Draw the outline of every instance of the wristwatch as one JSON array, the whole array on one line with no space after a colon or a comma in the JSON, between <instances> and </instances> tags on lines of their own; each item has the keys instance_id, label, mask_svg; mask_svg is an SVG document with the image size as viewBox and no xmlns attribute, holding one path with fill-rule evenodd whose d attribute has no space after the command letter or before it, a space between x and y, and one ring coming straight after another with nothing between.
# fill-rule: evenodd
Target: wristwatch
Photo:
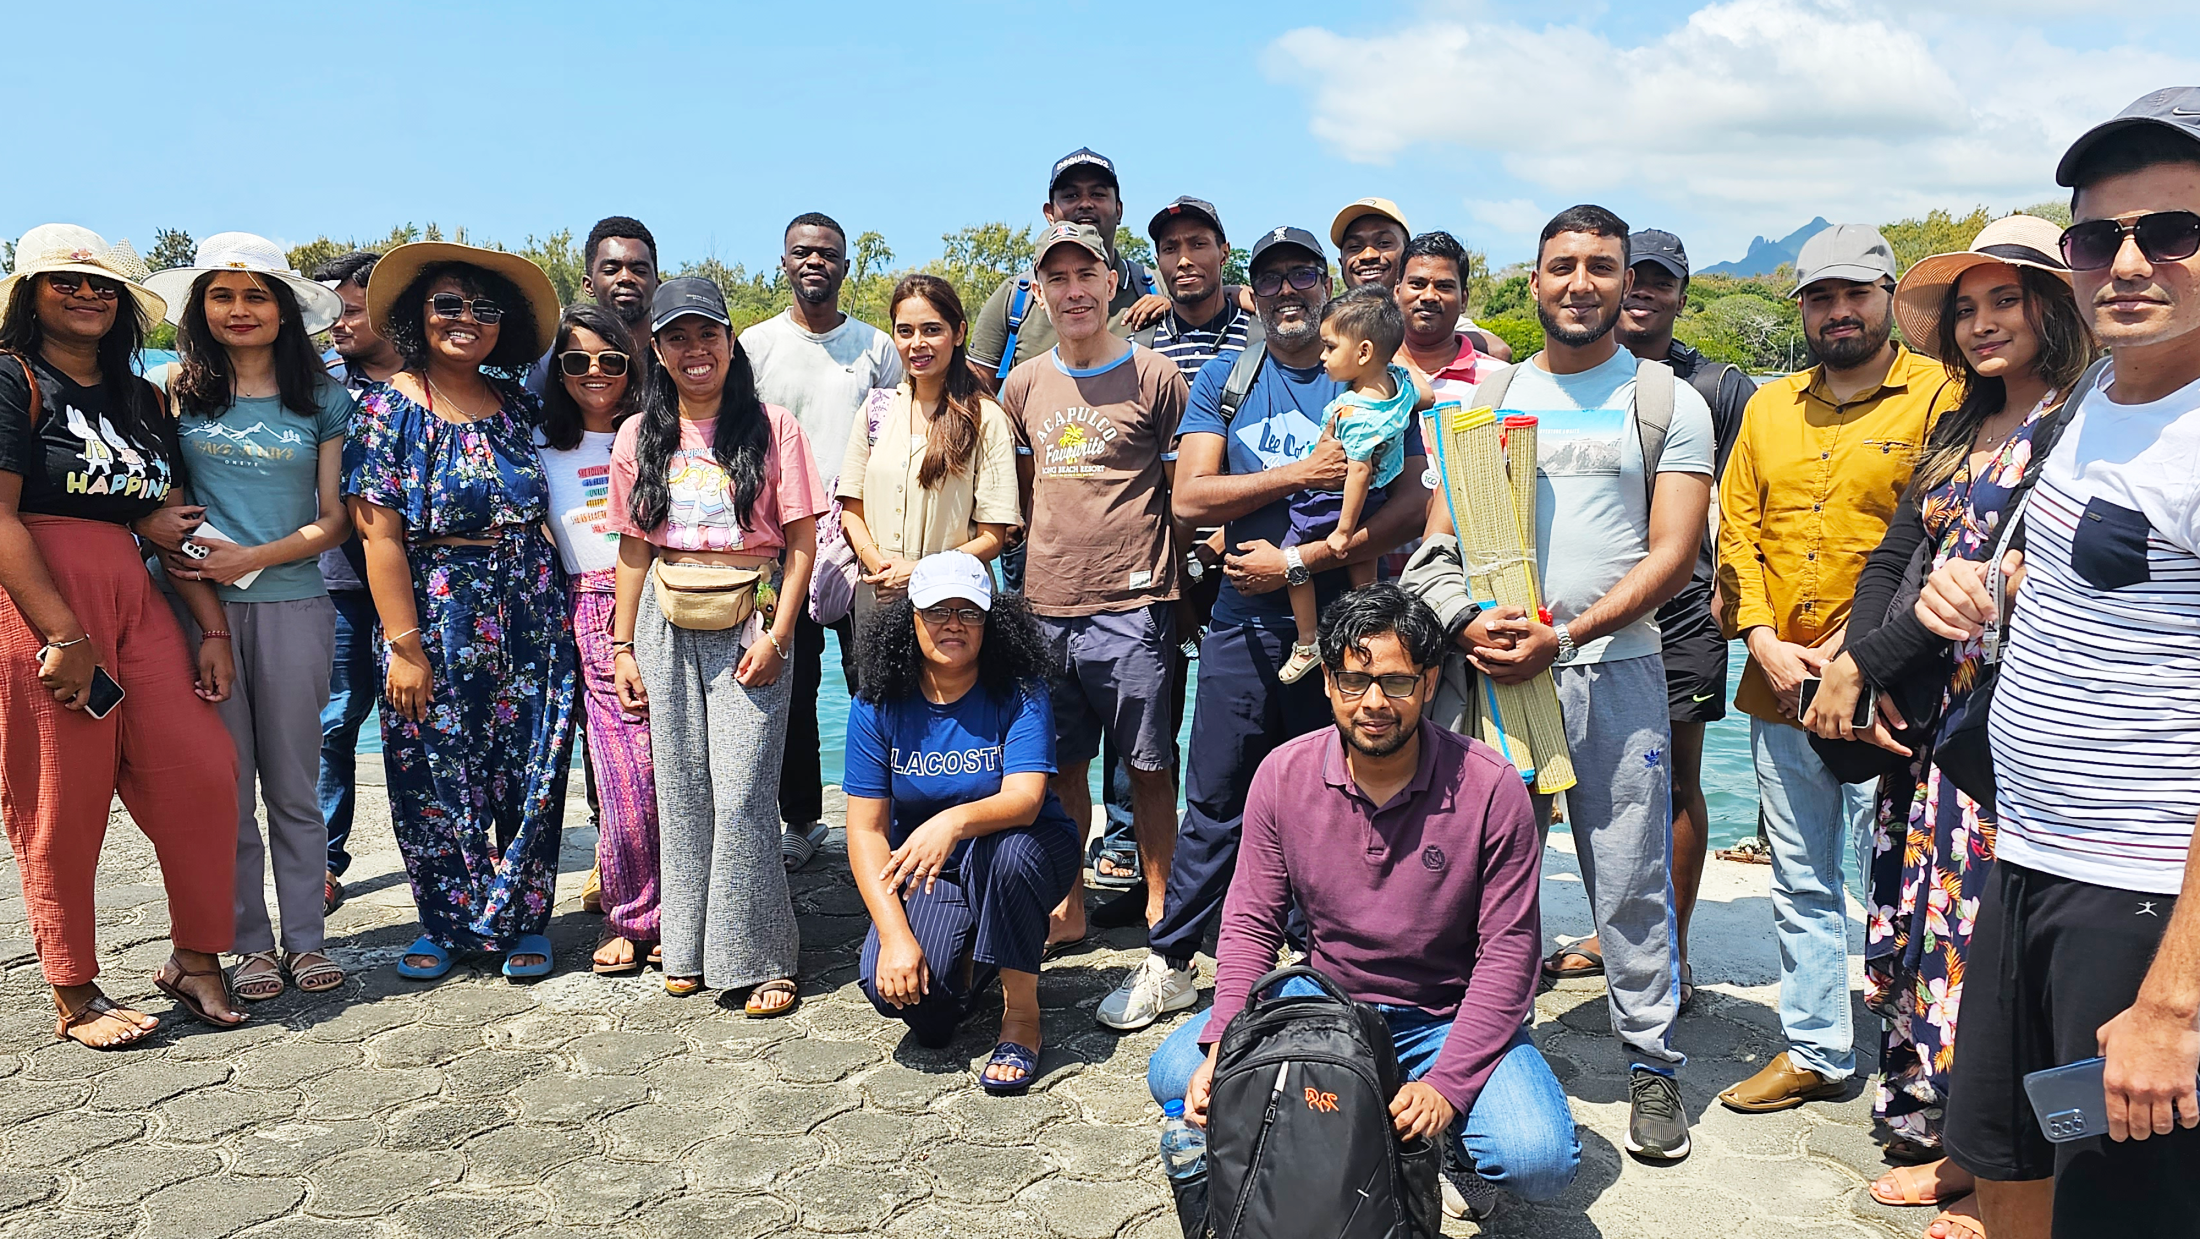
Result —
<instances>
[{"instance_id":1,"label":"wristwatch","mask_svg":"<svg viewBox=\"0 0 2200 1239\"><path fill-rule=\"evenodd\" d=\"M1284 549L1284 556L1287 565L1286 574L1286 581L1289 586L1303 586L1311 582L1311 574L1302 561L1298 547L1292 546Z\"/></svg>"},{"instance_id":2,"label":"wristwatch","mask_svg":"<svg viewBox=\"0 0 2200 1239\"><path fill-rule=\"evenodd\" d=\"M1572 663L1578 655L1578 650L1572 638L1567 624L1560 623L1554 626L1558 649L1554 662L1559 665L1566 665Z\"/></svg>"},{"instance_id":3,"label":"wristwatch","mask_svg":"<svg viewBox=\"0 0 2200 1239\"><path fill-rule=\"evenodd\" d=\"M1202 581L1206 571L1204 563L1195 550L1186 554L1185 573L1192 582L1197 583Z\"/></svg>"}]
</instances>

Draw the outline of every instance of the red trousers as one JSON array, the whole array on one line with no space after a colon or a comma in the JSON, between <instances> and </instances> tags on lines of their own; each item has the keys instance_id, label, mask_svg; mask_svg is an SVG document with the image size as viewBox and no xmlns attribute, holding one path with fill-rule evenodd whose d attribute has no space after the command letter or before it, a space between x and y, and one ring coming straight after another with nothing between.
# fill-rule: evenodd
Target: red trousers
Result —
<instances>
[{"instance_id":1,"label":"red trousers","mask_svg":"<svg viewBox=\"0 0 2200 1239\"><path fill-rule=\"evenodd\" d=\"M172 942L187 949L217 954L232 947L237 819L236 756L215 708L194 694L195 666L174 616L148 574L133 538L122 526L97 521L28 515L22 517L56 586L90 636L100 662L123 688L126 698L103 720L62 708L38 679L37 652L44 640L0 592L0 818L19 867L33 941L49 984L86 985L98 975L94 878L115 794L155 847L168 899Z\"/></svg>"}]
</instances>

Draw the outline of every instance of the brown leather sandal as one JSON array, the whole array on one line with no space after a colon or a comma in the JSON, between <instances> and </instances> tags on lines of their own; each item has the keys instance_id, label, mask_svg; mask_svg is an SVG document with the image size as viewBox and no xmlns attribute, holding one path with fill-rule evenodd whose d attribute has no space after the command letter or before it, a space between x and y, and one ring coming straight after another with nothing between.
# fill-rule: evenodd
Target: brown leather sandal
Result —
<instances>
[{"instance_id":1,"label":"brown leather sandal","mask_svg":"<svg viewBox=\"0 0 2200 1239\"><path fill-rule=\"evenodd\" d=\"M152 1031L130 1021L123 1014L123 1010L103 994L97 993L73 1011L63 1007L55 1027L56 1039L74 1041L88 1049L106 1051L128 1048L143 1043ZM124 1035L104 1044L96 1044L71 1036L71 1031L81 1025L103 1017L113 1017L127 1026L128 1030Z\"/></svg>"},{"instance_id":2,"label":"brown leather sandal","mask_svg":"<svg viewBox=\"0 0 2200 1239\"><path fill-rule=\"evenodd\" d=\"M157 989L180 1005L197 1020L215 1028L228 1029L241 1025L249 1017L240 1011L234 1020L222 1020L207 1011L196 998L183 988L182 982L190 978L210 976L222 981L225 1003L230 994L226 976L218 966L207 970L192 970L185 967L180 958L172 955L166 965L154 975L153 982ZM176 968L177 976L172 979L166 974L169 966Z\"/></svg>"},{"instance_id":3,"label":"brown leather sandal","mask_svg":"<svg viewBox=\"0 0 2200 1239\"><path fill-rule=\"evenodd\" d=\"M744 1003L743 1016L752 1019L765 1019L780 1018L794 1013L802 1004L794 979L782 978L763 982L753 987ZM758 1001L762 996L784 993L789 998L785 1004L777 1006L764 1006Z\"/></svg>"}]
</instances>

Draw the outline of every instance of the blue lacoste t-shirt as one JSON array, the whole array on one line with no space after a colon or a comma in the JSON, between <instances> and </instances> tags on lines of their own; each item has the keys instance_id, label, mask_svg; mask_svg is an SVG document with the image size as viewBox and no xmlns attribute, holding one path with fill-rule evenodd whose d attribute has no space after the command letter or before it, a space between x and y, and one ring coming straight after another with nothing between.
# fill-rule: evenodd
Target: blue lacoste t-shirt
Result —
<instances>
[{"instance_id":1,"label":"blue lacoste t-shirt","mask_svg":"<svg viewBox=\"0 0 2200 1239\"><path fill-rule=\"evenodd\" d=\"M1018 773L1056 774L1054 723L1050 703L1042 691L1025 691L1012 700L998 701L982 687L975 687L957 701L939 706L917 695L878 706L859 697L852 702L847 726L843 786L847 796L892 801L889 840L896 847L941 810L998 794L1004 775ZM1074 826L1050 790L1036 822L1074 832ZM966 844L959 846L950 866L959 866Z\"/></svg>"},{"instance_id":2,"label":"blue lacoste t-shirt","mask_svg":"<svg viewBox=\"0 0 2200 1239\"><path fill-rule=\"evenodd\" d=\"M1240 477L1299 460L1308 455L1321 434L1323 411L1348 385L1330 378L1321 366L1294 369L1268 357L1238 410L1233 425L1224 425L1220 400L1236 355L1227 353L1200 368L1177 434L1210 433L1225 438L1227 472ZM1294 629L1287 589L1246 597L1225 576L1214 607L1212 623L1215 628L1246 625L1275 629ZM1262 539L1280 546L1289 528L1290 502L1288 496L1227 524L1226 541L1231 546ZM1338 570L1316 576L1317 596L1323 605L1350 586L1346 572ZM1425 454L1416 417L1407 430L1404 454L1408 459ZM1416 484L1418 479L1400 477L1399 484Z\"/></svg>"}]
</instances>

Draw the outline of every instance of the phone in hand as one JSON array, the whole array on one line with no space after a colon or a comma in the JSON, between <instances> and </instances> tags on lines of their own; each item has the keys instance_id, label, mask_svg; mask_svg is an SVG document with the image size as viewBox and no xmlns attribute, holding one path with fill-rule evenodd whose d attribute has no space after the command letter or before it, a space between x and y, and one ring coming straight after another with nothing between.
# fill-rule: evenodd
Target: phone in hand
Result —
<instances>
[{"instance_id":1,"label":"phone in hand","mask_svg":"<svg viewBox=\"0 0 2200 1239\"><path fill-rule=\"evenodd\" d=\"M103 668L96 665L85 698L85 712L95 719L104 719L125 697L124 689Z\"/></svg>"},{"instance_id":2,"label":"phone in hand","mask_svg":"<svg viewBox=\"0 0 2200 1239\"><path fill-rule=\"evenodd\" d=\"M2050 1069L2029 1073L2023 1077L2023 1085L2042 1132L2050 1142L2061 1143L2106 1134L2108 1130L2105 1099L2105 1058L2095 1057Z\"/></svg>"},{"instance_id":3,"label":"phone in hand","mask_svg":"<svg viewBox=\"0 0 2200 1239\"><path fill-rule=\"evenodd\" d=\"M1795 717L1800 720L1808 714L1816 694L1823 680L1819 675L1808 675L1799 684L1797 708Z\"/></svg>"}]
</instances>

